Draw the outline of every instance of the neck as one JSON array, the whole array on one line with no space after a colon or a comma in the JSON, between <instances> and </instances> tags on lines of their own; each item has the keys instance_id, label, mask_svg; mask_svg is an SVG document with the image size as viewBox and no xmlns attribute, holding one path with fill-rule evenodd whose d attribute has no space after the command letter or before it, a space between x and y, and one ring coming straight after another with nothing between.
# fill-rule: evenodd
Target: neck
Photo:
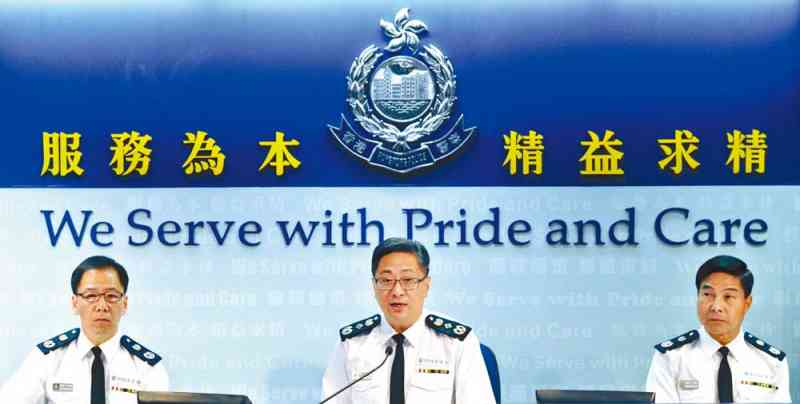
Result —
<instances>
[{"instance_id":1,"label":"neck","mask_svg":"<svg viewBox=\"0 0 800 404\"><path fill-rule=\"evenodd\" d=\"M88 333L86 333L87 338L91 344L92 343L95 346L99 346L104 343L113 338L114 335L116 335L116 331L114 334L110 335L92 335Z\"/></svg>"},{"instance_id":2,"label":"neck","mask_svg":"<svg viewBox=\"0 0 800 404\"><path fill-rule=\"evenodd\" d=\"M729 344L730 343L738 336L739 332L738 330L737 332L732 334L718 335L711 335L712 338L720 344L724 346Z\"/></svg>"},{"instance_id":3,"label":"neck","mask_svg":"<svg viewBox=\"0 0 800 404\"><path fill-rule=\"evenodd\" d=\"M390 327L398 334L403 333L413 326L421 317L421 315L419 315L414 321L409 324L402 325L400 324L393 324L389 322Z\"/></svg>"}]
</instances>

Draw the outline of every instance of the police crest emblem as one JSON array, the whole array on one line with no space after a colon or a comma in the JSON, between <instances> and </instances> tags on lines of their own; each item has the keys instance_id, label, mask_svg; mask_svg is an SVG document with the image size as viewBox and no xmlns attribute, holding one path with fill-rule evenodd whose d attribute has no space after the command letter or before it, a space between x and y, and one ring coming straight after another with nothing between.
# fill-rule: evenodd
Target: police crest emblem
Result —
<instances>
[{"instance_id":1,"label":"police crest emblem","mask_svg":"<svg viewBox=\"0 0 800 404\"><path fill-rule=\"evenodd\" d=\"M423 167L431 166L456 152L478 133L476 128L463 128L463 114L455 117L453 113L456 101L456 76L451 62L439 48L432 44L421 45L421 36L429 31L427 25L420 20L410 18L410 10L404 7L396 15L393 22L380 19L380 27L389 41L383 49L370 44L353 62L347 76L347 95L348 113L342 114L340 127L328 125L331 134L349 152L373 165L398 173L407 173Z\"/></svg>"}]
</instances>

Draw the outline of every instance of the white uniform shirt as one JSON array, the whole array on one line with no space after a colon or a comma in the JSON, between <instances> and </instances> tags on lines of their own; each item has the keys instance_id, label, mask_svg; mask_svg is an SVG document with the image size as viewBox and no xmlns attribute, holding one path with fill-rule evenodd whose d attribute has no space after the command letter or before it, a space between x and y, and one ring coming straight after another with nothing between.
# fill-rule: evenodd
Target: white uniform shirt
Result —
<instances>
[{"instance_id":1,"label":"white uniform shirt","mask_svg":"<svg viewBox=\"0 0 800 404\"><path fill-rule=\"evenodd\" d=\"M425 318L431 313L423 312L420 318L405 332L404 353L405 371L404 375L406 403L413 404L494 404L495 400L477 337L472 332L462 341L454 337L437 333L425 324ZM397 333L385 321L366 334L355 336L338 343L326 369L322 383L322 399L326 398L352 381L373 369L384 359L386 347L396 348L392 336ZM380 369L327 403L340 404L389 404L391 368L396 349Z\"/></svg>"},{"instance_id":2,"label":"white uniform shirt","mask_svg":"<svg viewBox=\"0 0 800 404\"><path fill-rule=\"evenodd\" d=\"M91 368L94 356L91 350L93 345L82 332L78 338L67 345L53 350L46 354L36 348L29 354L21 367L5 384L0 392L0 403L29 404L86 404L90 402L91 384ZM107 404L137 404L136 392L140 390L149 390L164 391L168 390L168 376L163 364L159 362L153 366L131 353L121 345L121 338L119 334L100 345L105 371L105 381Z\"/></svg>"},{"instance_id":3,"label":"white uniform shirt","mask_svg":"<svg viewBox=\"0 0 800 404\"><path fill-rule=\"evenodd\" d=\"M692 402L697 403L718 403L717 377L722 357L718 350L721 346L718 342L709 336L705 330L692 331L699 334L699 339L663 353L655 351L647 379L646 390L656 393L656 402L665 403ZM789 368L787 358L779 359L747 342L742 332L728 345L729 351L728 360L732 376L734 402L752 402L759 403L782 402L791 402L789 383ZM671 342L665 342L664 348L671 346ZM768 345L759 339L767 349ZM773 348L773 352L781 352Z\"/></svg>"}]
</instances>

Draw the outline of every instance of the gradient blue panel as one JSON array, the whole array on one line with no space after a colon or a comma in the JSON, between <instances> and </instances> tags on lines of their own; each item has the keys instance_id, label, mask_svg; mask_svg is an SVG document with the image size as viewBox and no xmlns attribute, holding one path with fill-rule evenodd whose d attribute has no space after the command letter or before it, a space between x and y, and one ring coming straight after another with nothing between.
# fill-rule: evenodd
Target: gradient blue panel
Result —
<instances>
[{"instance_id":1,"label":"gradient blue panel","mask_svg":"<svg viewBox=\"0 0 800 404\"><path fill-rule=\"evenodd\" d=\"M800 126L800 79L798 5L795 1L735 2L576 1L509 2L492 6L449 2L363 2L295 4L247 2L134 2L112 5L101 2L32 2L4 5L0 13L0 89L2 93L2 130L9 152L0 162L0 186L127 187L172 186L304 186L468 185L472 186L798 184L794 141ZM344 77L353 59L369 44L385 45L377 20L390 19L401 6L411 6L413 16L427 22L431 33L422 39L438 45L453 60L458 80L458 111L465 116L465 125L478 127L479 137L457 157L419 175L397 177L367 166L338 147L326 129L346 110ZM578 145L588 131L614 130L625 143L624 177L598 180L579 177L577 160L585 150ZM153 174L145 178L116 179L108 169L110 133L134 129L154 136ZM79 179L40 177L42 131L82 132L85 176ZM503 168L502 134L512 130L525 133L532 128L545 135L545 174L540 177L510 177ZM768 134L767 174L760 176L733 176L726 165L725 133L736 128L746 131L757 128ZM186 131L205 130L219 141L228 157L223 178L186 178L179 167L189 150L179 143ZM675 129L691 129L702 141L696 156L702 165L698 172L677 178L656 168L661 155L655 139L671 136ZM298 154L304 166L283 178L257 172L265 153L256 143L278 130L303 142Z\"/></svg>"}]
</instances>

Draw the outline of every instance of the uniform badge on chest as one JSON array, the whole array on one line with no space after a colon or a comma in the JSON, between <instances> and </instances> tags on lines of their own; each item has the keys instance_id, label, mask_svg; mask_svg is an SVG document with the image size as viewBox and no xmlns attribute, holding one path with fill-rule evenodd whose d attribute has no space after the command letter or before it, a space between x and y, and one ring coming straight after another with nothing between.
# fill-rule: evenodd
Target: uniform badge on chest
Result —
<instances>
[{"instance_id":1,"label":"uniform badge on chest","mask_svg":"<svg viewBox=\"0 0 800 404\"><path fill-rule=\"evenodd\" d=\"M111 392L118 392L135 394L142 389L142 381L137 379L115 376L111 375Z\"/></svg>"},{"instance_id":2,"label":"uniform badge on chest","mask_svg":"<svg viewBox=\"0 0 800 404\"><path fill-rule=\"evenodd\" d=\"M74 391L74 387L72 383L53 383L52 386L52 390L55 392L72 392Z\"/></svg>"},{"instance_id":3,"label":"uniform badge on chest","mask_svg":"<svg viewBox=\"0 0 800 404\"><path fill-rule=\"evenodd\" d=\"M449 366L449 362L446 360L440 359L418 358L417 363L417 372L427 374L450 374Z\"/></svg>"},{"instance_id":4,"label":"uniform badge on chest","mask_svg":"<svg viewBox=\"0 0 800 404\"><path fill-rule=\"evenodd\" d=\"M679 380L679 388L682 390L695 390L699 389L699 381L695 379L686 379L682 380Z\"/></svg>"}]
</instances>

